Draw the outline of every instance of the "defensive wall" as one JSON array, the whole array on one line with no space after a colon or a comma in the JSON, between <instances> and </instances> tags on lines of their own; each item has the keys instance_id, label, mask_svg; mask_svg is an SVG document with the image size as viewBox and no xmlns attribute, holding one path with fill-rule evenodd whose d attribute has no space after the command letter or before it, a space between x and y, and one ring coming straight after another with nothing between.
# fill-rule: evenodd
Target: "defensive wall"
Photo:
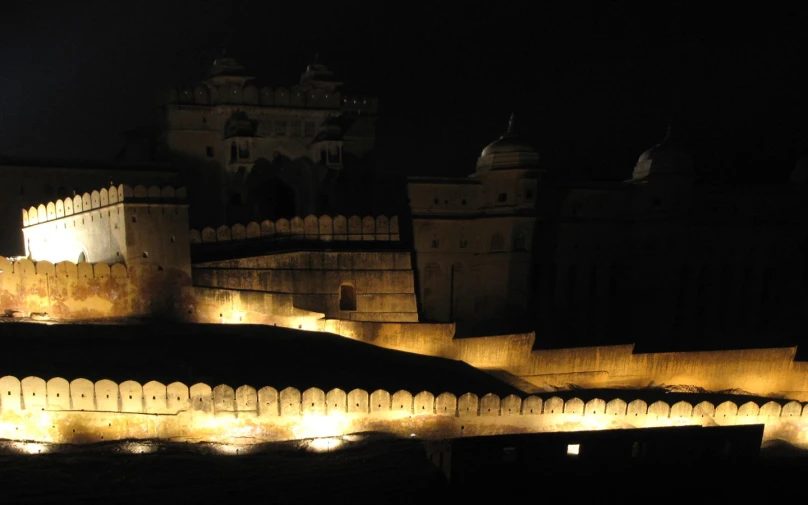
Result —
<instances>
[{"instance_id":1,"label":"defensive wall","mask_svg":"<svg viewBox=\"0 0 808 505\"><path fill-rule=\"evenodd\" d=\"M303 90L295 86L290 88L280 87L273 89L269 87L258 87L252 84L243 85L238 83L232 83L224 86L207 86L200 84L193 88L169 89L164 98L169 104L203 107L214 105L238 105L287 108L285 107L341 110L346 111L359 111L375 113L377 109L377 98L359 95L343 95L341 92L315 89Z\"/></svg>"},{"instance_id":2,"label":"defensive wall","mask_svg":"<svg viewBox=\"0 0 808 505\"><path fill-rule=\"evenodd\" d=\"M246 225L236 224L231 227L224 225L217 228L205 227L200 231L193 228L190 232L190 244L200 244L219 243L244 240L283 241L289 240L302 241L387 241L398 242L400 238L398 217L376 216L353 216L347 217L339 215L333 217L325 215L319 216L309 215L304 218L298 216L288 220L282 218L275 221L265 220L260 223L251 222Z\"/></svg>"},{"instance_id":3,"label":"defensive wall","mask_svg":"<svg viewBox=\"0 0 808 505\"><path fill-rule=\"evenodd\" d=\"M46 313L53 318L67 320L81 320L137 316L174 315L183 307L193 307L194 300L189 287L190 279L188 275L175 269L158 265L143 265L128 267L121 263L112 264L83 262L78 264L66 261L53 264L47 261L34 262L25 258L13 261L0 257L0 312L17 312L26 316L33 313Z\"/></svg>"},{"instance_id":4,"label":"defensive wall","mask_svg":"<svg viewBox=\"0 0 808 505\"><path fill-rule=\"evenodd\" d=\"M125 263L127 267L150 264L166 268L173 268L190 274L190 259L188 231L188 213L185 188L175 189L171 186L156 187L118 185L39 205L23 211L23 231L28 257L35 261L45 260L55 263L66 261L100 263Z\"/></svg>"},{"instance_id":5,"label":"defensive wall","mask_svg":"<svg viewBox=\"0 0 808 505\"><path fill-rule=\"evenodd\" d=\"M395 323L379 323L326 320L320 326L321 330L390 349L459 360L481 369L502 370L529 383L538 391L575 388L642 388L650 386L674 386L711 391L739 391L762 396L771 395L808 402L808 363L795 361L796 347L689 352L635 353L633 345L541 350L534 350L536 335L532 333L456 339L453 324Z\"/></svg>"},{"instance_id":6,"label":"defensive wall","mask_svg":"<svg viewBox=\"0 0 808 505\"><path fill-rule=\"evenodd\" d=\"M53 221L60 218L123 202L127 199L134 199L138 201L151 200L187 199L187 193L184 187L176 189L171 186L160 187L156 186L147 187L142 185L131 186L122 184L118 186L113 186L76 195L72 198L59 199L55 201L44 203L22 210L24 228L48 221Z\"/></svg>"},{"instance_id":7,"label":"defensive wall","mask_svg":"<svg viewBox=\"0 0 808 505\"><path fill-rule=\"evenodd\" d=\"M47 313L55 318L74 319L84 319L125 316L136 312L138 291L133 284L126 267L122 264L109 265L101 263L96 264L63 262L55 264L45 261L35 263L27 259L12 262L0 256L0 309L32 313Z\"/></svg>"},{"instance_id":8,"label":"defensive wall","mask_svg":"<svg viewBox=\"0 0 808 505\"><path fill-rule=\"evenodd\" d=\"M419 393L333 389L327 392L314 387L303 391L290 387L280 390L271 387L255 388L245 385L235 389L227 385L210 386L200 383L189 386L178 382L167 385L152 381L142 385L131 380L118 384L109 380L67 379L28 377L21 380L8 376L0 378L0 438L51 443L84 443L126 439L163 439L244 444L305 438L337 436L371 430L424 438L441 438L491 434L592 430L687 425L708 426L754 424L765 424L764 440L779 439L803 445L808 439L808 408L796 401L745 402L739 405L730 401L719 403L678 401L672 404L660 400L649 403L627 390L628 400L620 398L563 399L557 396L508 396L442 393L438 395L425 391Z\"/></svg>"},{"instance_id":9,"label":"defensive wall","mask_svg":"<svg viewBox=\"0 0 808 505\"><path fill-rule=\"evenodd\" d=\"M299 251L270 254L213 262L194 264L192 272L196 298L210 300L214 305L198 313L216 316L217 311L222 314L228 310L249 311L255 314L238 321L263 322L256 315L270 316L291 315L290 311L297 309L319 314L318 319L323 317L363 321L397 321L418 322L418 316L413 273L410 254L405 251ZM240 300L246 303L233 305L219 304L223 307L220 311L207 293L211 288L232 300ZM254 303L259 297L266 301L264 305Z\"/></svg>"}]
</instances>

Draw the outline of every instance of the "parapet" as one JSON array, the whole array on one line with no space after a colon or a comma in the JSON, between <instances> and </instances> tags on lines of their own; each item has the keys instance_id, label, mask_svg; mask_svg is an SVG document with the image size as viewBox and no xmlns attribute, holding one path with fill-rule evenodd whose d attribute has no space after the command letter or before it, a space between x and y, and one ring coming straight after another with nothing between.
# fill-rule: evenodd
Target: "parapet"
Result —
<instances>
[{"instance_id":1,"label":"parapet","mask_svg":"<svg viewBox=\"0 0 808 505\"><path fill-rule=\"evenodd\" d=\"M5 258L0 257L0 277L10 275L16 276L25 275L48 276L67 279L102 279L110 277L117 278L128 278L128 271L125 265L121 263L109 265L105 263L76 263L65 261L54 264L47 261L34 262L28 259L21 259L12 262Z\"/></svg>"},{"instance_id":2,"label":"parapet","mask_svg":"<svg viewBox=\"0 0 808 505\"><path fill-rule=\"evenodd\" d=\"M229 227L224 225L217 228L205 227L200 231L193 228L190 232L190 244L254 240L280 241L287 240L330 241L400 241L398 217L374 216L351 216L350 218L340 215L334 217L310 215L304 218L296 216L290 220L282 219L275 221L266 220L260 223L252 222L246 225L238 224Z\"/></svg>"},{"instance_id":3,"label":"parapet","mask_svg":"<svg viewBox=\"0 0 808 505\"><path fill-rule=\"evenodd\" d=\"M176 189L171 186L158 187L138 185L133 187L123 184L86 193L48 203L22 210L24 228L48 221L52 221L64 217L120 203L128 200L140 202L145 201L167 201L184 200L187 196L186 188L182 187Z\"/></svg>"},{"instance_id":4,"label":"parapet","mask_svg":"<svg viewBox=\"0 0 808 505\"><path fill-rule=\"evenodd\" d=\"M375 113L377 109L377 98L361 95L344 96L338 91L333 91L317 89L304 89L294 86L290 88L280 87L273 89L269 87L258 88L253 84L230 83L220 86L199 84L194 88L169 89L166 99L168 104L205 106L226 104L237 105L249 105L271 107L283 107L329 109L348 111L355 111Z\"/></svg>"},{"instance_id":5,"label":"parapet","mask_svg":"<svg viewBox=\"0 0 808 505\"><path fill-rule=\"evenodd\" d=\"M326 392L318 388L311 388L301 391L291 386L281 390L268 386L257 389L246 384L237 388L226 385L210 386L201 382L190 386L177 382L166 385L153 380L144 384L129 380L119 384L106 379L95 382L82 378L69 381L59 377L46 380L36 377L27 377L21 380L11 376L0 377L0 411L42 410L119 412L126 413L175 414L186 410L214 414L246 412L266 417L345 414L368 415L394 413L416 416L433 415L456 417L563 416L581 416L596 419L641 418L651 422L661 420L713 419L725 422L733 418L746 418L746 422L776 418L794 418L800 422L808 417L808 412L801 403L794 401L769 401L760 405L752 400L740 404L727 400L717 405L705 400L695 404L683 400L672 404L662 401L647 402L641 398L627 402L620 398L592 398L587 401L575 397L565 400L556 396L544 398L534 395L523 398L512 394L503 398L491 393L481 396L468 392L459 396L446 392L436 395L427 391L413 394L403 389L392 393L381 389L371 392L362 389L344 390L336 388Z\"/></svg>"}]
</instances>

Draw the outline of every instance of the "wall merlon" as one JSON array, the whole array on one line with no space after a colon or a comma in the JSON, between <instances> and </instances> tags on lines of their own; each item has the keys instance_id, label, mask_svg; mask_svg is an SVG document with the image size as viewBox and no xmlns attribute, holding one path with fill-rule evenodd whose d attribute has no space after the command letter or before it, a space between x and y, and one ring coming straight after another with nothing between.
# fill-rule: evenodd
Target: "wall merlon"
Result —
<instances>
[{"instance_id":1,"label":"wall merlon","mask_svg":"<svg viewBox=\"0 0 808 505\"><path fill-rule=\"evenodd\" d=\"M310 215L305 217L295 217L289 220L282 218L275 221L266 220L260 223L251 222L246 225L236 224L230 227L223 225L216 228L206 227L201 230L190 229L190 244L195 244L252 240L280 241L291 240L346 241L400 241L399 224L398 217L376 216L352 216L348 218L344 216L318 216Z\"/></svg>"},{"instance_id":2,"label":"wall merlon","mask_svg":"<svg viewBox=\"0 0 808 505\"><path fill-rule=\"evenodd\" d=\"M134 187L122 184L120 185L84 193L51 202L44 203L22 210L23 228L102 208L130 200L134 202L174 202L187 199L187 192L184 186L176 189L172 186L159 187L138 185Z\"/></svg>"}]
</instances>

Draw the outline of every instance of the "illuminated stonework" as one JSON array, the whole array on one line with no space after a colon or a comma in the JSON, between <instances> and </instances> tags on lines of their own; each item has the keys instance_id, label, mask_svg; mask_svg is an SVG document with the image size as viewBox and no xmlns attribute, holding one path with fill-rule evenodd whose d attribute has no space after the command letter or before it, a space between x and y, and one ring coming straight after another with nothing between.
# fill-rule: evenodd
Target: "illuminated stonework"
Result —
<instances>
[{"instance_id":1,"label":"illuminated stonework","mask_svg":"<svg viewBox=\"0 0 808 505\"><path fill-rule=\"evenodd\" d=\"M144 440L165 440L214 443L213 450L219 454L248 454L244 446L283 440L306 440L311 451L329 451L350 440L350 434L370 431L427 439L493 434L616 429L668 426L765 424L764 440L781 439L797 444L808 444L808 411L798 401L736 404L728 400L716 406L706 400L698 403L631 400L594 398L586 402L578 398L562 399L558 397L477 395L468 392L464 395L398 392L333 389L327 392L314 388L308 390L240 387L196 385L148 383L142 386L130 380L118 385L110 381L50 379L28 377L20 381L10 376L0 378L0 439L14 440L17 452L42 453L52 450L51 444L130 440L120 450L137 454L153 452L156 448Z\"/></svg>"}]
</instances>

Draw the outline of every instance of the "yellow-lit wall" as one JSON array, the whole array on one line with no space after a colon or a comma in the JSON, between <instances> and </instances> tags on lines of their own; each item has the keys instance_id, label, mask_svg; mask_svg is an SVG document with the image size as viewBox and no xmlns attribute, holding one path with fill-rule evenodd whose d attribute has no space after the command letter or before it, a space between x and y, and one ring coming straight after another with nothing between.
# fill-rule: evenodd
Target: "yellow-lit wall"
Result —
<instances>
[{"instance_id":1,"label":"yellow-lit wall","mask_svg":"<svg viewBox=\"0 0 808 505\"><path fill-rule=\"evenodd\" d=\"M479 368L501 370L525 380L540 390L568 389L572 387L594 388L611 387L687 386L713 391L735 390L763 396L776 395L802 401L808 400L808 363L794 361L797 348L782 348L721 351L634 354L633 345L544 350L533 350L536 335L532 333L471 338L454 338L454 327L450 324L368 323L328 320L322 326L323 330L382 347L427 355L460 360Z\"/></svg>"},{"instance_id":2,"label":"yellow-lit wall","mask_svg":"<svg viewBox=\"0 0 808 505\"><path fill-rule=\"evenodd\" d=\"M770 401L762 404L747 402L740 405L727 401L717 405L704 401L694 404L684 401L671 404L660 401L649 403L632 395L625 400L594 398L586 402L578 398L562 399L551 395L527 397L465 394L458 397L450 393L434 394L426 391L417 393L334 389L328 392L315 388L300 391L290 387L279 391L271 387L255 388L245 385L235 389L227 385L210 386L202 383L190 386L177 382L167 385L154 381L142 385L131 380L116 385L114 381L53 378L47 381L36 377L18 378L7 376L0 379L0 439L61 443L84 443L129 439L163 439L240 444L341 435L366 431L377 431L428 438L552 431L568 431L687 425L715 426L720 425L765 424L764 440L779 438L800 444L808 443L808 409L798 402Z\"/></svg>"},{"instance_id":3,"label":"yellow-lit wall","mask_svg":"<svg viewBox=\"0 0 808 505\"><path fill-rule=\"evenodd\" d=\"M179 308L194 304L189 297L190 275L181 269L144 264L127 268L124 264L84 263L77 264L65 261L55 265L45 261L35 263L25 258L14 262L0 257L0 312L18 312L25 317L31 313L46 313L54 318L68 320L79 320L176 313Z\"/></svg>"},{"instance_id":4,"label":"yellow-lit wall","mask_svg":"<svg viewBox=\"0 0 808 505\"><path fill-rule=\"evenodd\" d=\"M295 310L321 313L327 317L363 321L399 321L416 322L418 318L412 266L409 253L396 251L349 252L335 251L302 251L298 252L280 253L230 260L195 264L193 270L193 282L196 287L243 292L235 296L242 300L258 297L273 302L267 305L257 305L255 311L271 316L286 315ZM348 284L354 291L355 308L344 311L341 302L341 288ZM200 316L210 318L210 308ZM213 305L214 318L218 310Z\"/></svg>"}]
</instances>

